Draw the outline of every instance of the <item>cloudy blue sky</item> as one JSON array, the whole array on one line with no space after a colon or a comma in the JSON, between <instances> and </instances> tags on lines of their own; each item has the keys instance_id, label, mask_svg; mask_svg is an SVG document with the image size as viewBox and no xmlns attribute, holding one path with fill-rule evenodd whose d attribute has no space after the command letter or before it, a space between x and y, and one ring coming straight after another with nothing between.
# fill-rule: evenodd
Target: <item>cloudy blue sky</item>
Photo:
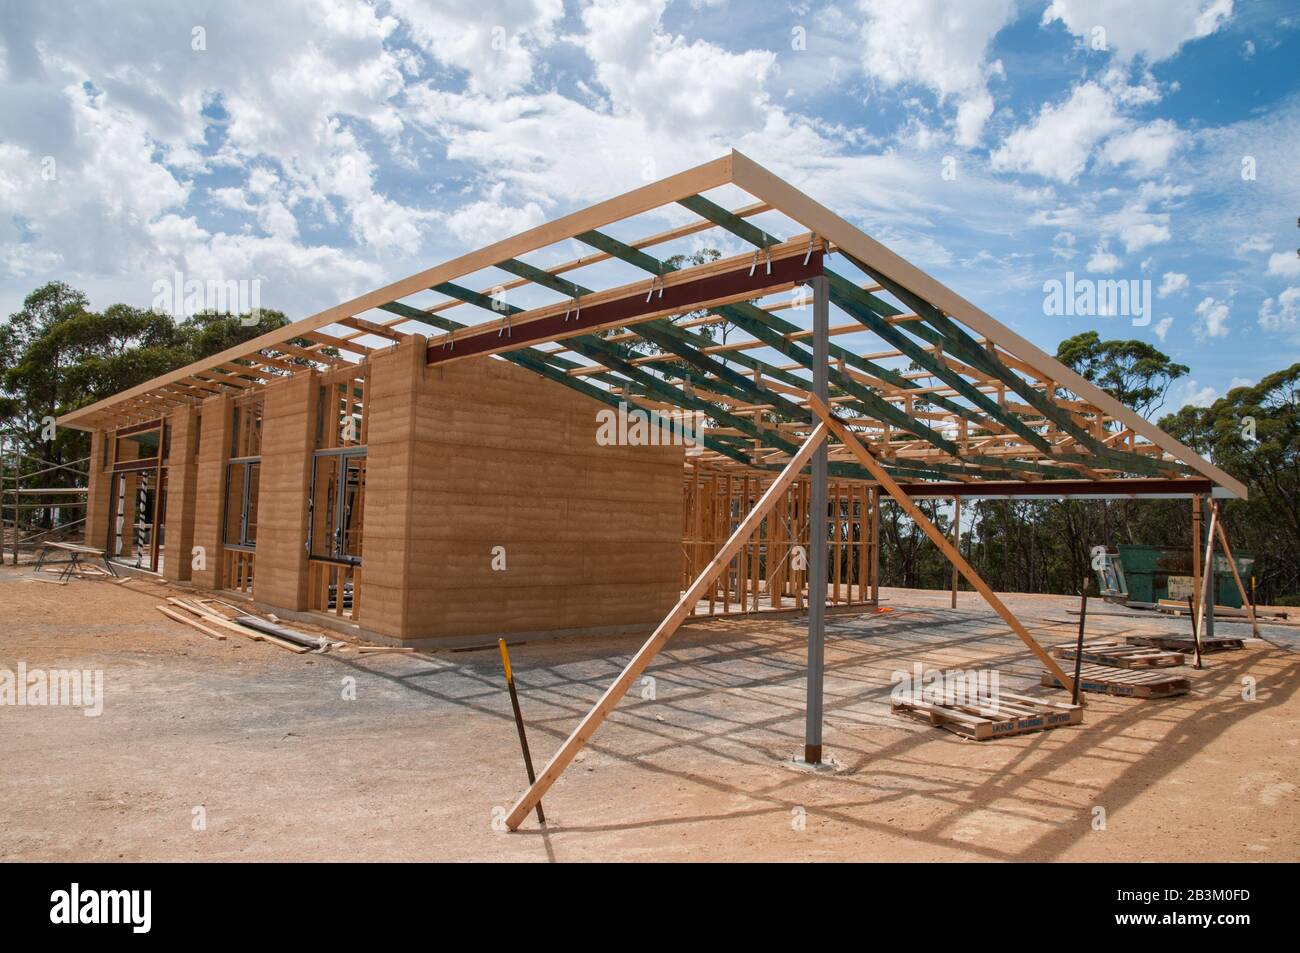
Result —
<instances>
[{"instance_id":1,"label":"cloudy blue sky","mask_svg":"<svg viewBox=\"0 0 1300 953\"><path fill-rule=\"evenodd\" d=\"M1300 358L1300 7L1292 0L872 0L754 4L730 0L375 0L166 0L65 4L0 0L0 314L9 314L32 288L55 277L87 290L95 307L119 301L148 307L159 276L259 278L263 304L298 318L476 246L736 148L784 176L1047 350L1080 329L1151 340L1194 370L1170 402L1202 402ZM1150 279L1157 295L1151 324L1133 328L1127 318L1045 316L1043 285L1068 273L1097 278Z\"/></svg>"}]
</instances>

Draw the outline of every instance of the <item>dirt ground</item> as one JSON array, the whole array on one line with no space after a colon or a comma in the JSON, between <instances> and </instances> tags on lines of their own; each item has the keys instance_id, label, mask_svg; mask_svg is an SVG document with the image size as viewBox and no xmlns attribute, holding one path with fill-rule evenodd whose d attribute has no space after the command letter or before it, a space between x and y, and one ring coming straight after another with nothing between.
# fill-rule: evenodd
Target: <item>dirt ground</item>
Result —
<instances>
[{"instance_id":1,"label":"dirt ground","mask_svg":"<svg viewBox=\"0 0 1300 953\"><path fill-rule=\"evenodd\" d=\"M544 800L549 825L505 833L499 819L526 783L497 653L493 650L416 655L299 654L233 637L217 642L156 612L167 590L152 582L75 581L63 586L35 581L29 568L0 569L0 669L99 669L105 674L104 713L90 718L74 707L0 707L0 858L8 860L1084 860L1300 860L1300 702L1297 698L1300 629L1271 628L1241 651L1210 655L1187 697L1151 702L1089 695L1085 724L981 743L895 715L888 706L891 672L926 667L996 667L1004 689L1036 693L1040 666L973 593L950 610L945 593L884 590L890 612L832 618L828 624L825 743L840 770L810 775L787 763L802 744L805 632L798 620L722 621L686 626L648 672L654 678L627 698ZM512 654L535 758L543 763L616 674L640 639L573 639L518 645ZM1010 595L1009 603L1047 644L1071 638L1075 599ZM1184 630L1187 621L1103 616L1095 602L1088 635ZM1247 676L1256 684L1255 700L1242 698ZM1222 626L1219 633L1248 634L1247 626Z\"/></svg>"}]
</instances>

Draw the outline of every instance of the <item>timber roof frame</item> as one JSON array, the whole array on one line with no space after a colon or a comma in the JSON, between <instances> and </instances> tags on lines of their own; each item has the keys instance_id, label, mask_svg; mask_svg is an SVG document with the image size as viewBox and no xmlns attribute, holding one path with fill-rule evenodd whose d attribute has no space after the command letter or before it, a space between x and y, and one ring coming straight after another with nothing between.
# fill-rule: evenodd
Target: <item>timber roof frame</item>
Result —
<instances>
[{"instance_id":1,"label":"timber roof frame","mask_svg":"<svg viewBox=\"0 0 1300 953\"><path fill-rule=\"evenodd\" d=\"M892 476L911 485L944 484L980 496L979 483L1000 495L1050 496L1053 482L1077 494L1094 485L1097 495L1138 496L1204 492L1207 482L1218 496L1246 498L1246 487L941 283L750 159L734 152L488 245L61 416L60 425L89 430L129 425L220 393L241 394L307 368L338 370L416 335L424 336L429 365L493 354L602 402L657 414L672 431L703 420L703 448L687 458L694 467L779 471L814 428L811 330L781 313L799 309L798 289L817 276L828 278L832 314L829 404ZM683 268L654 249L706 235L741 252ZM667 209L692 216L684 223L633 242L613 235L623 222ZM841 478L871 478L842 445L831 443L831 475ZM555 256L562 242L590 249L577 257L547 265L521 260L535 254ZM645 277L589 288L586 274L611 268ZM882 340L888 349L869 352L836 343L841 335L867 335ZM744 193L751 200L730 209L704 194L716 190ZM759 223L774 216L801 229L782 237ZM524 308L506 301L518 291L547 302ZM485 288L464 285L482 271L494 278ZM441 297L432 304L402 300L431 293Z\"/></svg>"}]
</instances>

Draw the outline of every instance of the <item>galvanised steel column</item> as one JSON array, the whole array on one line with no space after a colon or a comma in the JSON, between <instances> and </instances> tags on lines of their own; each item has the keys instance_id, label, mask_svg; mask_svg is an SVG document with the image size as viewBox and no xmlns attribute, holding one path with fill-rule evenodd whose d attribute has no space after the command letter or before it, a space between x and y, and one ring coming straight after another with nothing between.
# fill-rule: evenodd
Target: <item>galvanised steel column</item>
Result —
<instances>
[{"instance_id":1,"label":"galvanised steel column","mask_svg":"<svg viewBox=\"0 0 1300 953\"><path fill-rule=\"evenodd\" d=\"M827 585L827 510L828 448L824 441L812 456L809 525L808 653L805 746L804 761L811 765L821 764L822 758L825 608ZM813 293L814 393L828 407L829 333L829 298L827 277L820 275L809 281ZM819 422L814 414L814 425Z\"/></svg>"}]
</instances>

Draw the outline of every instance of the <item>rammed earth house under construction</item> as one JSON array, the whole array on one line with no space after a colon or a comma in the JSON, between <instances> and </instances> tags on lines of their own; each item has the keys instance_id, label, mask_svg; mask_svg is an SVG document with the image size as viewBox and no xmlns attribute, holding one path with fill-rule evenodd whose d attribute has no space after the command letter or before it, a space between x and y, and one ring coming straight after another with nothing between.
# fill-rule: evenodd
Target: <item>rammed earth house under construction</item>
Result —
<instances>
[{"instance_id":1,"label":"rammed earth house under construction","mask_svg":"<svg viewBox=\"0 0 1300 953\"><path fill-rule=\"evenodd\" d=\"M809 613L809 751L819 748L821 625L826 605L869 604L875 599L879 502L890 496L908 512L1064 685L1066 676L911 501L922 496L1245 497L1242 485L913 265L741 154L733 153L467 254L66 415L59 423L94 432L86 541L115 558L204 586L237 590L274 609L348 616L366 634L425 645L453 645L512 635L653 628L654 634L574 737L579 745L678 625L689 615L801 609ZM652 425L684 439L600 439L601 410L655 416ZM679 226L646 236L638 218L667 208ZM681 257L702 245L733 251L696 265ZM871 348L838 345L866 335L878 339Z\"/></svg>"}]
</instances>

